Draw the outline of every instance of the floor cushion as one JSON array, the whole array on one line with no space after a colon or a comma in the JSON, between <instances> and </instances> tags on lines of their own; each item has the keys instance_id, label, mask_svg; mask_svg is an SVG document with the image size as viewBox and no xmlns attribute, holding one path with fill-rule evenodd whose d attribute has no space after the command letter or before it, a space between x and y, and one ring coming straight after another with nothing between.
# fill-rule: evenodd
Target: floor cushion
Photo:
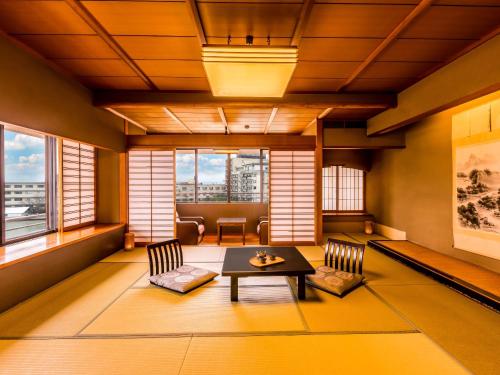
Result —
<instances>
[{"instance_id":1,"label":"floor cushion","mask_svg":"<svg viewBox=\"0 0 500 375\"><path fill-rule=\"evenodd\" d=\"M331 267L325 266L320 266L316 268L316 273L312 275L307 275L306 279L309 284L318 288L332 293L341 296L361 283L364 277L358 274L337 270Z\"/></svg>"},{"instance_id":2,"label":"floor cushion","mask_svg":"<svg viewBox=\"0 0 500 375\"><path fill-rule=\"evenodd\" d=\"M183 293L185 293L215 278L218 274L212 271L188 265L184 265L174 270L156 275L150 276L150 282L155 285L176 291Z\"/></svg>"}]
</instances>

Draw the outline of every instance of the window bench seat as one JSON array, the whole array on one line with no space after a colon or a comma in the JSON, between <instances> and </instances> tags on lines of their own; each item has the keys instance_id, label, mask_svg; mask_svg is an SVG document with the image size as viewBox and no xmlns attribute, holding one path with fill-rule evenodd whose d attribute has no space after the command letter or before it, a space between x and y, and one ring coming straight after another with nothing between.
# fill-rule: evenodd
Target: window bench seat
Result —
<instances>
[{"instance_id":1,"label":"window bench seat","mask_svg":"<svg viewBox=\"0 0 500 375\"><path fill-rule=\"evenodd\" d=\"M0 247L0 312L24 300L87 267L122 248L125 228L125 224L98 224L60 233L53 233L13 244Z\"/></svg>"},{"instance_id":2,"label":"window bench seat","mask_svg":"<svg viewBox=\"0 0 500 375\"><path fill-rule=\"evenodd\" d=\"M500 306L500 274L427 248L408 241L400 240L369 240L368 245L382 252L387 255L399 260L415 269L432 277L443 283L448 285L469 296L498 310Z\"/></svg>"}]
</instances>

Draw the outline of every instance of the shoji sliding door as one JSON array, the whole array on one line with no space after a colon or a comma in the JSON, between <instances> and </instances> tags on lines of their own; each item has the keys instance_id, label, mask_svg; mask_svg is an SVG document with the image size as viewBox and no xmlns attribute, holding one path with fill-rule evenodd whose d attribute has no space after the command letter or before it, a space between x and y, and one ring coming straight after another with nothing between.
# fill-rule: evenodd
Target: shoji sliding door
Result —
<instances>
[{"instance_id":1,"label":"shoji sliding door","mask_svg":"<svg viewBox=\"0 0 500 375\"><path fill-rule=\"evenodd\" d=\"M175 206L174 153L171 149L164 151L129 151L128 158L129 231L135 233L135 238L138 243L146 243L163 241L174 237Z\"/></svg>"},{"instance_id":2,"label":"shoji sliding door","mask_svg":"<svg viewBox=\"0 0 500 375\"><path fill-rule=\"evenodd\" d=\"M271 151L270 158L270 238L272 243L310 243L315 242L315 151Z\"/></svg>"}]
</instances>

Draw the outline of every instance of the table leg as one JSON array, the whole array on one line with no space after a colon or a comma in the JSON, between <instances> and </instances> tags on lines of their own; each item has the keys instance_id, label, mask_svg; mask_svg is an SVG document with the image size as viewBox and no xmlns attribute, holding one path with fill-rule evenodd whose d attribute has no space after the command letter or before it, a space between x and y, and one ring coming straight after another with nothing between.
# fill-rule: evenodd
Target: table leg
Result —
<instances>
[{"instance_id":1,"label":"table leg","mask_svg":"<svg viewBox=\"0 0 500 375\"><path fill-rule=\"evenodd\" d=\"M305 298L305 275L300 275L297 277L298 281L298 299L300 300L304 300Z\"/></svg>"},{"instance_id":2,"label":"table leg","mask_svg":"<svg viewBox=\"0 0 500 375\"><path fill-rule=\"evenodd\" d=\"M237 302L238 300L238 277L234 276L231 276L231 301L233 301Z\"/></svg>"},{"instance_id":3,"label":"table leg","mask_svg":"<svg viewBox=\"0 0 500 375\"><path fill-rule=\"evenodd\" d=\"M245 245L245 233L246 235L245 230L245 224L243 224L242 227L242 233L243 241L243 245Z\"/></svg>"}]
</instances>

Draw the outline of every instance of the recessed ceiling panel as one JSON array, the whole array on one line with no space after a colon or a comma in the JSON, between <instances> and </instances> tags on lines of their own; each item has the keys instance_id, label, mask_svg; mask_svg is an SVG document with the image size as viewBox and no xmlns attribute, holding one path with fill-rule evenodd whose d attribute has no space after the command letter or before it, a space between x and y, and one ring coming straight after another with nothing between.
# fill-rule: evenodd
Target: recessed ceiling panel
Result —
<instances>
[{"instance_id":1,"label":"recessed ceiling panel","mask_svg":"<svg viewBox=\"0 0 500 375\"><path fill-rule=\"evenodd\" d=\"M299 61L296 69L293 78L331 78L329 79L347 78L356 68L361 62L309 62Z\"/></svg>"},{"instance_id":2,"label":"recessed ceiling panel","mask_svg":"<svg viewBox=\"0 0 500 375\"><path fill-rule=\"evenodd\" d=\"M345 81L345 78L337 79L313 78L293 78L290 83L287 90L289 92L313 92L317 91L326 92L334 92L338 90Z\"/></svg>"},{"instance_id":3,"label":"recessed ceiling panel","mask_svg":"<svg viewBox=\"0 0 500 375\"><path fill-rule=\"evenodd\" d=\"M384 40L380 38L368 39L343 38L302 38L299 50L299 61L362 61Z\"/></svg>"},{"instance_id":4,"label":"recessed ceiling panel","mask_svg":"<svg viewBox=\"0 0 500 375\"><path fill-rule=\"evenodd\" d=\"M187 5L183 2L162 2L140 1L84 1L83 4L106 29L111 35L157 35L180 36L195 36L196 32L193 21L188 12Z\"/></svg>"},{"instance_id":5,"label":"recessed ceiling panel","mask_svg":"<svg viewBox=\"0 0 500 375\"><path fill-rule=\"evenodd\" d=\"M205 73L201 61L187 60L134 60L138 65L148 76L179 77L205 77Z\"/></svg>"},{"instance_id":6,"label":"recessed ceiling panel","mask_svg":"<svg viewBox=\"0 0 500 375\"><path fill-rule=\"evenodd\" d=\"M95 89L118 90L148 90L149 88L141 78L136 76L134 77L129 77L99 76L95 77L89 76L83 77L78 77L80 81L88 87Z\"/></svg>"},{"instance_id":7,"label":"recessed ceiling panel","mask_svg":"<svg viewBox=\"0 0 500 375\"><path fill-rule=\"evenodd\" d=\"M378 61L389 61L440 62L445 60L450 56L466 47L470 42L470 40L457 40L425 39L397 39L378 57Z\"/></svg>"},{"instance_id":8,"label":"recessed ceiling panel","mask_svg":"<svg viewBox=\"0 0 500 375\"><path fill-rule=\"evenodd\" d=\"M15 34L94 34L94 31L63 1L16 1L11 0L7 1L0 1L0 21L1 29L8 33Z\"/></svg>"},{"instance_id":9,"label":"recessed ceiling panel","mask_svg":"<svg viewBox=\"0 0 500 375\"><path fill-rule=\"evenodd\" d=\"M150 76L150 78L157 88L161 90L172 91L210 91L210 87L206 78L198 77L164 77Z\"/></svg>"},{"instance_id":10,"label":"recessed ceiling panel","mask_svg":"<svg viewBox=\"0 0 500 375\"><path fill-rule=\"evenodd\" d=\"M176 37L154 36L116 36L115 39L124 49L131 58L136 59L174 59L201 60L201 55L199 43L197 37Z\"/></svg>"},{"instance_id":11,"label":"recessed ceiling panel","mask_svg":"<svg viewBox=\"0 0 500 375\"><path fill-rule=\"evenodd\" d=\"M123 60L117 59L53 59L54 62L62 67L78 76L136 76L136 74Z\"/></svg>"}]
</instances>

